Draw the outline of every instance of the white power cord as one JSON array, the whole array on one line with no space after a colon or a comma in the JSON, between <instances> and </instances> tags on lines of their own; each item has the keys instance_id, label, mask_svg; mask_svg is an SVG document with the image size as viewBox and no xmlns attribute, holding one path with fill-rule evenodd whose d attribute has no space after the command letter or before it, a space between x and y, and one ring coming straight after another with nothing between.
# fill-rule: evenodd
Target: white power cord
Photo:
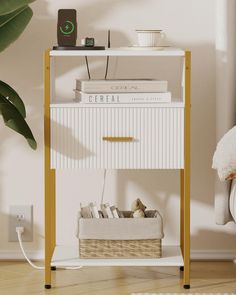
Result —
<instances>
[{"instance_id":1,"label":"white power cord","mask_svg":"<svg viewBox=\"0 0 236 295\"><path fill-rule=\"evenodd\" d=\"M69 270L77 270L82 268L84 266L79 266L77 267L65 267L62 269Z\"/></svg>"},{"instance_id":2,"label":"white power cord","mask_svg":"<svg viewBox=\"0 0 236 295\"><path fill-rule=\"evenodd\" d=\"M29 264L34 268L39 270L43 270L46 268L42 266L36 266L27 256L25 251L23 247L22 239L22 235L24 232L24 227L16 227L16 231L18 239L19 244L23 255ZM75 270L80 269L84 266L79 266L77 267L67 267L61 268L68 270Z\"/></svg>"},{"instance_id":3,"label":"white power cord","mask_svg":"<svg viewBox=\"0 0 236 295\"><path fill-rule=\"evenodd\" d=\"M24 250L22 242L22 235L24 232L24 227L16 227L16 230L19 243L21 250L23 254L23 255L29 264L34 268L40 270L44 270L45 268L46 267L37 266L31 262L29 258L27 256Z\"/></svg>"},{"instance_id":4,"label":"white power cord","mask_svg":"<svg viewBox=\"0 0 236 295\"><path fill-rule=\"evenodd\" d=\"M104 168L103 181L102 190L101 195L101 199L100 204L103 204L104 194L105 190L106 178L107 174L107 170L105 169Z\"/></svg>"}]
</instances>

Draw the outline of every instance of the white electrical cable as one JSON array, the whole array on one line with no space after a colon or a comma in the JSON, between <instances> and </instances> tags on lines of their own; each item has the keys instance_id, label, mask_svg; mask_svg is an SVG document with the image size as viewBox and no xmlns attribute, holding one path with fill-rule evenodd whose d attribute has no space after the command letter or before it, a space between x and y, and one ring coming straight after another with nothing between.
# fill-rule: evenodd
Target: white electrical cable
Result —
<instances>
[{"instance_id":1,"label":"white electrical cable","mask_svg":"<svg viewBox=\"0 0 236 295\"><path fill-rule=\"evenodd\" d=\"M65 267L62 269L71 270L77 270L82 268L84 266L79 266L77 267Z\"/></svg>"},{"instance_id":2,"label":"white electrical cable","mask_svg":"<svg viewBox=\"0 0 236 295\"><path fill-rule=\"evenodd\" d=\"M46 268L42 266L36 266L27 256L25 251L23 247L22 239L22 235L24 231L24 228L22 227L16 227L16 229L18 240L21 250L23 254L23 255L29 264L34 268L39 270L43 270ZM67 270L75 270L80 269L84 266L79 266L77 267L59 267Z\"/></svg>"},{"instance_id":3,"label":"white electrical cable","mask_svg":"<svg viewBox=\"0 0 236 295\"><path fill-rule=\"evenodd\" d=\"M23 231L24 233L24 228L22 227L17 227L16 230L19 243L21 250L25 258L30 265L34 268L40 270L44 270L45 268L46 267L35 266L37 265L33 264L27 256L24 250L22 243L22 238L21 238Z\"/></svg>"},{"instance_id":4,"label":"white electrical cable","mask_svg":"<svg viewBox=\"0 0 236 295\"><path fill-rule=\"evenodd\" d=\"M100 204L103 204L104 195L105 189L106 179L107 171L108 170L104 169L103 179L103 183L101 195L101 199Z\"/></svg>"}]
</instances>

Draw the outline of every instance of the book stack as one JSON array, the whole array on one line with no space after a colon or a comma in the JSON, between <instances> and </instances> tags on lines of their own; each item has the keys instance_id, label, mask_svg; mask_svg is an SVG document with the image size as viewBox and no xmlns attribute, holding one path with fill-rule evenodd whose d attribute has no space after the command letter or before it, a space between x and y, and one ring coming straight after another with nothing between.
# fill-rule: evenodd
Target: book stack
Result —
<instances>
[{"instance_id":1,"label":"book stack","mask_svg":"<svg viewBox=\"0 0 236 295\"><path fill-rule=\"evenodd\" d=\"M129 104L142 103L167 103L171 102L171 92L168 92L168 81L163 81L151 79L111 80L81 80L77 79L76 82L75 96L75 100L81 103L86 104L124 104L131 103Z\"/></svg>"},{"instance_id":2,"label":"book stack","mask_svg":"<svg viewBox=\"0 0 236 295\"><path fill-rule=\"evenodd\" d=\"M98 210L98 206L94 202L93 204L92 202L87 205L80 204L80 210L82 218L121 218L125 217L123 215L118 208L114 206L110 206L109 203L101 204L100 206L101 210Z\"/></svg>"}]
</instances>

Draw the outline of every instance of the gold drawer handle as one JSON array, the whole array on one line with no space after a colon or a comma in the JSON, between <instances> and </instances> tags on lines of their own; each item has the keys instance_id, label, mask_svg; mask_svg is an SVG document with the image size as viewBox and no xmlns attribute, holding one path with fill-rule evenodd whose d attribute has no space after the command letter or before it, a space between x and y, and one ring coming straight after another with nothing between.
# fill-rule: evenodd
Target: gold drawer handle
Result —
<instances>
[{"instance_id":1,"label":"gold drawer handle","mask_svg":"<svg viewBox=\"0 0 236 295\"><path fill-rule=\"evenodd\" d=\"M103 139L102 137L103 141L118 142L129 142L134 140L134 138L132 137L103 137Z\"/></svg>"}]
</instances>

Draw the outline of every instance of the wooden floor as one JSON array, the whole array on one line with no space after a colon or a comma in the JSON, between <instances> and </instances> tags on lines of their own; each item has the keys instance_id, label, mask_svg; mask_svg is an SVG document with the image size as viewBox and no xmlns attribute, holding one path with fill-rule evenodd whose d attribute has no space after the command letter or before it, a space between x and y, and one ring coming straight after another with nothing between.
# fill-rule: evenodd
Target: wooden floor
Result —
<instances>
[{"instance_id":1,"label":"wooden floor","mask_svg":"<svg viewBox=\"0 0 236 295\"><path fill-rule=\"evenodd\" d=\"M189 293L189 290L184 290L181 286L181 280L179 268L169 267L98 267L84 267L79 270L58 270L53 273L53 283L54 287L50 290L44 290L44 271L32 269L29 265L24 262L0 262L0 295L37 294L47 294L70 295L74 294L105 295L119 295L137 293L165 293L170 292ZM191 269L192 282L190 292L193 293L199 292L203 293L218 292L236 292L236 265L232 262L192 262Z\"/></svg>"}]
</instances>

